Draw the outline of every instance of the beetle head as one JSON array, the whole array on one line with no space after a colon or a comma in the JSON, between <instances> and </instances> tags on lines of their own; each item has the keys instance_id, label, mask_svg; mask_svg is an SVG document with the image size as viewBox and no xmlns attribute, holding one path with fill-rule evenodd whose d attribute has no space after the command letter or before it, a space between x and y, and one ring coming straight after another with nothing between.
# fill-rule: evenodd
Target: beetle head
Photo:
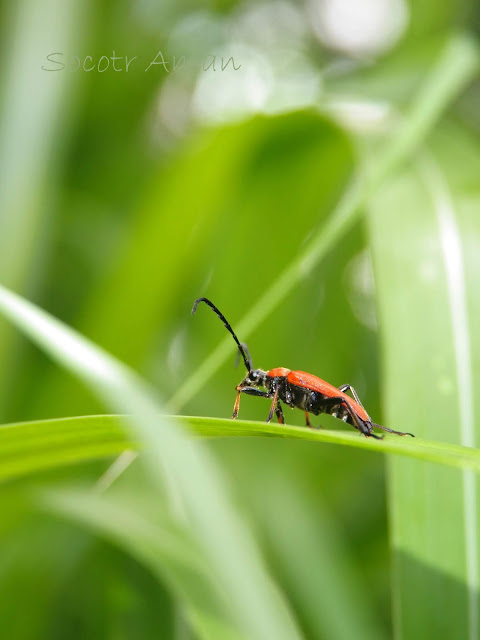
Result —
<instances>
[{"instance_id":1,"label":"beetle head","mask_svg":"<svg viewBox=\"0 0 480 640\"><path fill-rule=\"evenodd\" d=\"M265 386L266 371L259 369L251 369L237 387L237 391L246 387L254 387L256 388Z\"/></svg>"}]
</instances>

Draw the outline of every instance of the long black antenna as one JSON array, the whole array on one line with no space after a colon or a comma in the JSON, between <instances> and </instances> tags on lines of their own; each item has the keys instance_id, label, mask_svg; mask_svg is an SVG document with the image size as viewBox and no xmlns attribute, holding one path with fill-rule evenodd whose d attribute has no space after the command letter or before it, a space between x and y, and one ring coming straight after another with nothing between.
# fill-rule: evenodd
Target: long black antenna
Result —
<instances>
[{"instance_id":1,"label":"long black antenna","mask_svg":"<svg viewBox=\"0 0 480 640\"><path fill-rule=\"evenodd\" d=\"M250 368L249 371L253 369L253 365L251 355L248 348L247 344L245 342L241 342L241 346L242 346L247 356L249 363ZM235 367L238 366L239 360L239 354L237 353L235 361Z\"/></svg>"},{"instance_id":2,"label":"long black antenna","mask_svg":"<svg viewBox=\"0 0 480 640\"><path fill-rule=\"evenodd\" d=\"M192 309L192 314L194 314L196 310L199 303L203 301L210 307L221 320L228 331L230 332L238 346L240 352L243 358L247 371L250 372L253 368L251 358L248 358L242 345L239 341L231 326L223 315L215 305L208 299L203 297L196 299Z\"/></svg>"}]
</instances>

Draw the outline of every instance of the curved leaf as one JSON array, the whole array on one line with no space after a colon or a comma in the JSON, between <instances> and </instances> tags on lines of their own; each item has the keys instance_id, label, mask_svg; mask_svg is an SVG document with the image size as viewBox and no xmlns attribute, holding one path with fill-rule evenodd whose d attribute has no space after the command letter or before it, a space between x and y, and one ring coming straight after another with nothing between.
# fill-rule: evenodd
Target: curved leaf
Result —
<instances>
[{"instance_id":1,"label":"curved leaf","mask_svg":"<svg viewBox=\"0 0 480 640\"><path fill-rule=\"evenodd\" d=\"M140 449L139 440L131 437L128 431L126 417L111 415L101 415L40 421L7 425L0 428L0 479L6 480L58 466L112 456L130 448ZM181 425L201 437L275 437L307 440L312 442L341 445L437 463L442 465L480 472L480 450L442 442L398 437L393 435L387 436L381 441L367 438L352 431L317 430L271 423L200 417L168 416L169 423Z\"/></svg>"}]
</instances>

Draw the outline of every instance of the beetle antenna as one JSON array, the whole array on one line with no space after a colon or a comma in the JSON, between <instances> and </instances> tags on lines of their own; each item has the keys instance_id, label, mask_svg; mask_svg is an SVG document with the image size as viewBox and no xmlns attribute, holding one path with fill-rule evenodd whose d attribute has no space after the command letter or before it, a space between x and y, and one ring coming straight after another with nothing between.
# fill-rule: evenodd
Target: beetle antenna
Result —
<instances>
[{"instance_id":1,"label":"beetle antenna","mask_svg":"<svg viewBox=\"0 0 480 640\"><path fill-rule=\"evenodd\" d=\"M215 305L208 299L203 297L197 299L194 303L192 310L192 314L194 314L196 310L199 303L203 301L211 308L220 319L223 323L227 330L230 332L234 339L243 358L247 371L250 372L253 368L251 358L247 356L243 346L238 339L231 326L223 315Z\"/></svg>"},{"instance_id":2,"label":"beetle antenna","mask_svg":"<svg viewBox=\"0 0 480 640\"><path fill-rule=\"evenodd\" d=\"M240 343L244 350L247 356L249 362L250 368L249 370L252 370L253 368L252 358L247 345L245 342ZM237 353L235 361L235 367L238 366L240 355L237 351Z\"/></svg>"}]
</instances>

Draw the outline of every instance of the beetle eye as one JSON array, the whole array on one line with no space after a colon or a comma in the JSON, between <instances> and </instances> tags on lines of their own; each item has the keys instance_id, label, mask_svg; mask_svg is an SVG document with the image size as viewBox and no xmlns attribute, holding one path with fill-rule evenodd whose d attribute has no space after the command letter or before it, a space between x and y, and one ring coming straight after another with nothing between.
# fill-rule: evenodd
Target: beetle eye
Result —
<instances>
[{"instance_id":1,"label":"beetle eye","mask_svg":"<svg viewBox=\"0 0 480 640\"><path fill-rule=\"evenodd\" d=\"M254 371L252 371L250 375L250 376L252 380L256 380L258 376L258 374Z\"/></svg>"}]
</instances>

